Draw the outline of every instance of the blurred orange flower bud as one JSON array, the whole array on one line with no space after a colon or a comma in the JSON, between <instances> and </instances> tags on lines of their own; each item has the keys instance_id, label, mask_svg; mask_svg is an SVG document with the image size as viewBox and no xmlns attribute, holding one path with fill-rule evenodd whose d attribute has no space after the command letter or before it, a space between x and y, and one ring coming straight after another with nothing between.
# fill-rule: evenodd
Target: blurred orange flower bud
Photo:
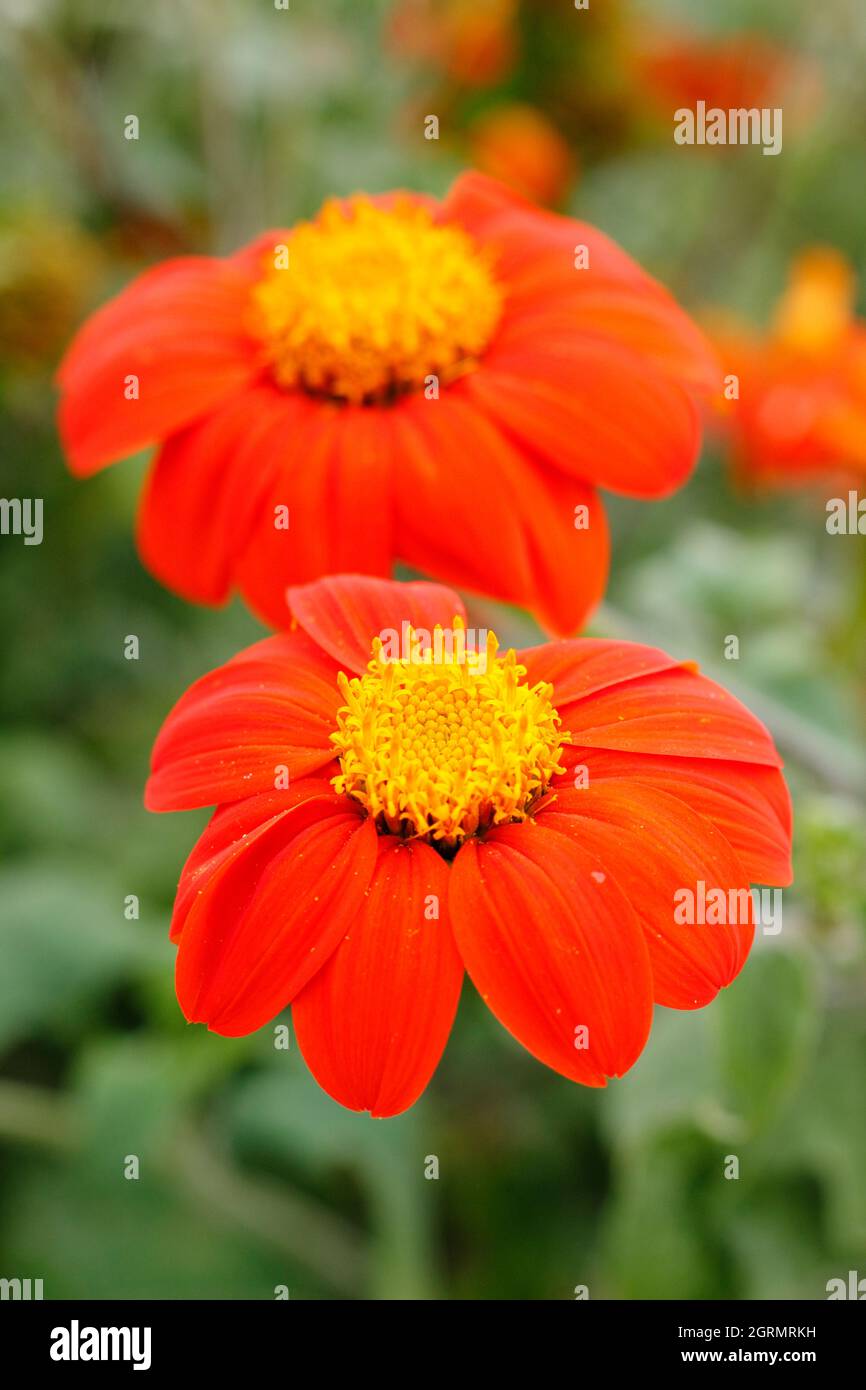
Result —
<instances>
[{"instance_id":1,"label":"blurred orange flower bud","mask_svg":"<svg viewBox=\"0 0 866 1390\"><path fill-rule=\"evenodd\" d=\"M423 60L438 68L455 81L465 86L490 87L507 76L514 64L517 53L516 18L517 0L400 0L391 18L390 34L393 48L399 55Z\"/></svg>"},{"instance_id":2,"label":"blurred orange flower bud","mask_svg":"<svg viewBox=\"0 0 866 1390\"><path fill-rule=\"evenodd\" d=\"M525 196L537 202L554 205L561 202L575 173L576 161L563 137L551 122L537 109L527 104L512 103L499 106L483 114L470 130L470 151L473 164L487 173L507 183Z\"/></svg>"}]
</instances>

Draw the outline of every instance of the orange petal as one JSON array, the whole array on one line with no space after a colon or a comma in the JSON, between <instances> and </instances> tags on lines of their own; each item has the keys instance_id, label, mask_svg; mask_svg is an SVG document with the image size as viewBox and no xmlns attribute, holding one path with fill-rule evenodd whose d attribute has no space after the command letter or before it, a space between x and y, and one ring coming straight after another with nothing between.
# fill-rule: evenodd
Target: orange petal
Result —
<instances>
[{"instance_id":1,"label":"orange petal","mask_svg":"<svg viewBox=\"0 0 866 1390\"><path fill-rule=\"evenodd\" d=\"M387 413L355 406L339 407L302 397L307 407L303 428L288 437L277 421L262 445L262 452L272 454L279 465L272 470L264 502L262 523L249 539L238 564L237 582L249 604L274 626L284 627L289 620L287 588L330 573L361 573L385 576L391 572L394 550L392 488L393 457L388 445ZM289 529L274 527L278 507L289 517Z\"/></svg>"},{"instance_id":2,"label":"orange petal","mask_svg":"<svg viewBox=\"0 0 866 1390\"><path fill-rule=\"evenodd\" d=\"M282 573L272 565L271 590L279 595L281 626L288 624L285 590L290 578L290 550L295 536L274 526L274 513L268 506L281 459L317 407L299 394L284 394L265 384L249 386L202 420L170 437L153 463L139 508L138 545L144 562L160 581L189 600L214 603L226 601L234 584L239 557L248 545L259 547L273 534L284 549Z\"/></svg>"},{"instance_id":3,"label":"orange petal","mask_svg":"<svg viewBox=\"0 0 866 1390\"><path fill-rule=\"evenodd\" d=\"M613 749L629 752L742 761L777 767L783 765L768 730L748 709L715 682L683 665L612 685L571 702L565 702L557 706L572 743L580 746Z\"/></svg>"},{"instance_id":4,"label":"orange petal","mask_svg":"<svg viewBox=\"0 0 866 1390\"><path fill-rule=\"evenodd\" d=\"M746 958L753 938L753 906L747 877L729 843L710 821L670 794L641 784L606 780L580 790L559 790L555 800L539 815L539 823L570 834L618 883L644 927L653 976L653 995L655 1002L684 1010L703 1006L736 977ZM723 922L700 922L697 906L702 884L705 895L721 892L724 896ZM685 900L676 895L691 892L696 909L692 921L679 921L676 914Z\"/></svg>"},{"instance_id":5,"label":"orange petal","mask_svg":"<svg viewBox=\"0 0 866 1390\"><path fill-rule=\"evenodd\" d=\"M174 941L179 940L185 921L198 896L206 887L211 877L231 860L244 853L284 818L286 812L305 801L318 799L323 808L340 808L344 802L333 790L326 771L325 775L301 779L286 790L271 790L218 806L184 865L177 890L169 936Z\"/></svg>"},{"instance_id":6,"label":"orange petal","mask_svg":"<svg viewBox=\"0 0 866 1390\"><path fill-rule=\"evenodd\" d=\"M569 837L531 821L495 830L482 841L468 841L459 851L452 869L450 906L458 948L474 985L497 1018L534 1056L558 1072L585 1085L604 1086L607 1077L621 1075L632 1066L648 1038L652 1014L652 978L644 935L634 910L594 856Z\"/></svg>"},{"instance_id":7,"label":"orange petal","mask_svg":"<svg viewBox=\"0 0 866 1390\"><path fill-rule=\"evenodd\" d=\"M528 607L551 631L568 632L578 629L602 597L608 568L609 538L603 509L593 490L577 480L569 479L540 463L532 450L519 449L468 402L466 381L452 387L438 400L411 399L392 413L402 463L396 479L398 553L408 562L483 594ZM583 510L580 527L575 524L578 508Z\"/></svg>"},{"instance_id":8,"label":"orange petal","mask_svg":"<svg viewBox=\"0 0 866 1390\"><path fill-rule=\"evenodd\" d=\"M547 643L519 651L519 659L527 668L529 684L544 680L554 685L554 704L559 709L609 687L653 673L676 668L682 664L659 649L641 644L604 639L585 638L573 640Z\"/></svg>"},{"instance_id":9,"label":"orange petal","mask_svg":"<svg viewBox=\"0 0 866 1390\"><path fill-rule=\"evenodd\" d=\"M477 373L465 379L467 395L522 447L533 447L553 466L606 489L637 497L661 497L683 484L697 461L702 440L697 406L681 385L664 377L648 359L613 342L582 336L577 329L555 341L529 335L521 345L506 352L492 348Z\"/></svg>"},{"instance_id":10,"label":"orange petal","mask_svg":"<svg viewBox=\"0 0 866 1390\"><path fill-rule=\"evenodd\" d=\"M288 599L294 619L309 636L342 667L358 673L365 671L370 659L373 638L389 632L401 634L403 623L431 632L435 626L450 627L456 615L465 620L465 610L459 596L446 586L424 582L407 583L356 575L338 575L290 589Z\"/></svg>"},{"instance_id":11,"label":"orange petal","mask_svg":"<svg viewBox=\"0 0 866 1390\"><path fill-rule=\"evenodd\" d=\"M592 787L608 778L641 783L676 796L715 825L730 843L750 882L784 887L792 881L791 848L791 800L781 772L772 767L710 758L679 758L571 746L564 751L562 760L568 770L556 782L565 789L575 786L576 769L586 769L578 775Z\"/></svg>"},{"instance_id":12,"label":"orange petal","mask_svg":"<svg viewBox=\"0 0 866 1390\"><path fill-rule=\"evenodd\" d=\"M538 208L502 184L474 171L458 177L443 206L442 217L460 222L480 243L494 251L496 271L507 292L505 312L496 341L509 346L533 333L540 348L564 329L572 343L578 335L608 342L637 352L670 379L702 392L719 387L719 365L707 339L668 291L613 241L591 225Z\"/></svg>"},{"instance_id":13,"label":"orange petal","mask_svg":"<svg viewBox=\"0 0 866 1390\"><path fill-rule=\"evenodd\" d=\"M263 1026L287 1005L326 961L360 911L375 863L376 837L371 821L363 820L347 798L337 808L330 797L306 800L265 827L259 835L246 838L212 870L205 887L200 887L184 922L178 950L176 984L179 1003L189 1022L202 1022L225 1036L240 1036Z\"/></svg>"},{"instance_id":14,"label":"orange petal","mask_svg":"<svg viewBox=\"0 0 866 1390\"><path fill-rule=\"evenodd\" d=\"M398 843L383 837L378 842L378 861L367 895L334 955L294 1001L293 1019L299 1047L319 1084L337 1101L352 1110L367 1110L379 1117L394 1115L409 1107L425 1089L445 1046L457 1008L463 973L447 916L449 866L428 846L420 842Z\"/></svg>"},{"instance_id":15,"label":"orange petal","mask_svg":"<svg viewBox=\"0 0 866 1390\"><path fill-rule=\"evenodd\" d=\"M59 410L59 432L73 472L83 476L173 433L235 393L259 374L256 350L244 326L250 283L249 276L233 263L214 259L190 257L169 261L145 273L88 320L71 345L57 374L62 393ZM130 377L137 378L138 398L126 399Z\"/></svg>"},{"instance_id":16,"label":"orange petal","mask_svg":"<svg viewBox=\"0 0 866 1390\"><path fill-rule=\"evenodd\" d=\"M441 220L458 222L481 244L491 247L495 255L495 269L509 292L509 300L535 294L539 289L552 290L556 284L562 292L575 284L575 265L576 246L587 245L592 274L639 289L650 285L656 293L660 289L641 267L609 238L590 225L538 207L506 185L477 171L467 171L456 179L442 205Z\"/></svg>"},{"instance_id":17,"label":"orange petal","mask_svg":"<svg viewBox=\"0 0 866 1390\"><path fill-rule=\"evenodd\" d=\"M335 664L302 631L266 638L193 683L170 712L155 742L145 797L146 808L155 811L178 810L233 801L276 788L285 768L291 780L323 768L334 758L330 735L334 732L339 704Z\"/></svg>"}]
</instances>

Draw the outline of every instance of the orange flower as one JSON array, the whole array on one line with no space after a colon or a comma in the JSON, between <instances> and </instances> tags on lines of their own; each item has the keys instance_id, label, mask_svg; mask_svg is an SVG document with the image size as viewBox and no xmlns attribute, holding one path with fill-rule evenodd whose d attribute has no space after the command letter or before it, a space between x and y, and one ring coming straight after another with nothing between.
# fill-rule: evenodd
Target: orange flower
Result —
<instances>
[{"instance_id":1,"label":"orange flower","mask_svg":"<svg viewBox=\"0 0 866 1390\"><path fill-rule=\"evenodd\" d=\"M180 878L171 931L178 946L176 992L186 1017L230 1037L260 1028L290 1002L299 1046L322 1088L347 1107L385 1116L404 1110L422 1093L449 1038L465 969L494 1015L533 1056L569 1079L594 1087L630 1069L647 1041L654 1002L678 1009L701 1008L739 973L754 936L749 881L790 882L790 807L777 753L766 728L722 688L655 648L605 640L572 640L501 654L492 633L467 633L461 599L439 585L336 576L290 591L294 629L261 641L197 682L172 710L155 744L145 804L157 812L218 804Z\"/></svg>"},{"instance_id":2,"label":"orange flower","mask_svg":"<svg viewBox=\"0 0 866 1390\"><path fill-rule=\"evenodd\" d=\"M517 0L400 0L390 19L390 34L393 47L401 55L423 60L439 69L455 82L473 87L488 87L502 80L513 68L517 54Z\"/></svg>"},{"instance_id":3,"label":"orange flower","mask_svg":"<svg viewBox=\"0 0 866 1390\"><path fill-rule=\"evenodd\" d=\"M866 326L853 316L854 280L846 261L834 250L817 248L805 253L793 265L788 287L778 303L769 331L762 336L726 324L719 327L716 337L725 373L739 378L739 397L726 412L736 466L742 477L766 484L781 485L807 482L828 471L838 474L866 471Z\"/></svg>"},{"instance_id":4,"label":"orange flower","mask_svg":"<svg viewBox=\"0 0 866 1390\"><path fill-rule=\"evenodd\" d=\"M339 570L388 574L396 558L457 584L532 608L553 631L574 632L604 590L609 540L596 485L643 498L665 495L686 479L698 452L701 432L691 390L715 382L714 365L701 334L666 292L603 235L587 225L540 211L490 179L472 173L459 179L442 205L410 193L328 203L315 221L265 235L232 258L177 258L144 275L85 324L61 365L60 431L73 471L82 476L156 441L162 443L147 483L137 534L143 559L159 579L188 599L220 604L236 587L270 623L286 623L285 586Z\"/></svg>"},{"instance_id":5,"label":"orange flower","mask_svg":"<svg viewBox=\"0 0 866 1390\"><path fill-rule=\"evenodd\" d=\"M484 172L500 179L526 197L544 204L558 204L564 197L575 171L575 162L567 144L554 125L536 108L521 102L496 106L478 118L469 132L470 148L474 164Z\"/></svg>"},{"instance_id":6,"label":"orange flower","mask_svg":"<svg viewBox=\"0 0 866 1390\"><path fill-rule=\"evenodd\" d=\"M785 118L801 118L815 110L820 94L820 77L815 67L800 56L757 34L749 32L710 38L685 30L651 28L634 36L631 63L642 94L653 99L668 116L678 106L692 107L702 100L708 108L732 109L773 106L785 99Z\"/></svg>"}]
</instances>

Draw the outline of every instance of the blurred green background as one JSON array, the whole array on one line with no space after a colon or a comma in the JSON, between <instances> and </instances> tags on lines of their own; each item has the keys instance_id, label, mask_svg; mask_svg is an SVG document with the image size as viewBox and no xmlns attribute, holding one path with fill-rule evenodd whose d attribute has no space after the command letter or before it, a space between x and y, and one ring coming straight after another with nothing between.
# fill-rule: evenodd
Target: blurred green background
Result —
<instances>
[{"instance_id":1,"label":"blurred green background","mask_svg":"<svg viewBox=\"0 0 866 1390\"><path fill-rule=\"evenodd\" d=\"M417 43L431 6L351 0L180 0L3 0L0 46L4 196L0 224L0 364L2 495L45 498L44 544L0 536L0 1276L43 1278L46 1298L272 1298L281 1285L295 1298L569 1299L584 1284L593 1298L824 1298L827 1279L866 1269L866 858L863 690L866 682L866 562L863 538L826 535L823 492L749 498L733 491L722 454L708 446L693 482L665 504L610 502L615 553L608 599L592 630L654 642L703 663L767 720L786 756L796 810L796 885L785 892L783 933L759 940L743 976L708 1011L659 1014L647 1052L628 1076L600 1093L570 1085L520 1051L466 985L454 1034L429 1092L405 1117L378 1122L343 1111L316 1088L295 1047L277 1051L272 1028L234 1042L185 1026L175 1002L167 924L178 872L206 815L147 816L140 804L150 745L166 711L190 681L262 633L238 603L223 612L192 608L161 589L139 566L130 531L144 458L76 484L65 472L54 431L52 370L84 314L147 264L184 250L227 251L266 226L311 214L326 195L403 186L439 193L473 156L473 124L505 101L533 105L555 129L573 163L553 200L611 233L696 311L718 304L763 322L795 252L819 240L843 250L865 282L866 11L858 0L738 0L644 4L593 0L586 14L566 0L526 0L498 6L499 46L482 82L449 56L440 25L460 3L434 3L433 39ZM784 152L679 150L626 61L635 37L683 20L709 40L749 30L805 60L803 115L786 123ZM495 614L504 639L524 642L534 631L522 614ZM440 141L423 139L423 115L440 113ZM123 140L124 116L139 115L140 140ZM727 635L740 637L740 660L722 658ZM139 636L140 660L124 659L126 635ZM129 1154L140 1157L140 1180L122 1176ZM723 1178L726 1156L739 1157L739 1180Z\"/></svg>"}]
</instances>

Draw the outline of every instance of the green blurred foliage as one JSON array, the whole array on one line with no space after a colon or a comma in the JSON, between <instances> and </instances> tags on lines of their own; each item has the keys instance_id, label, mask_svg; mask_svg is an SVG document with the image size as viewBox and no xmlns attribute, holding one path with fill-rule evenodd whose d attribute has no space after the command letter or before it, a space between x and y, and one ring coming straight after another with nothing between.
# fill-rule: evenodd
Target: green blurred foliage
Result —
<instances>
[{"instance_id":1,"label":"green blurred foliage","mask_svg":"<svg viewBox=\"0 0 866 1390\"><path fill-rule=\"evenodd\" d=\"M271 1298L282 1285L295 1297L568 1299L584 1284L593 1298L823 1298L827 1279L866 1265L866 856L863 693L866 680L866 570L862 540L826 537L820 497L746 498L733 491L712 444L694 481L665 504L611 503L615 560L608 601L595 630L656 642L701 663L755 706L771 725L787 757L796 806L796 885L785 893L783 933L760 939L746 971L714 1007L692 1015L660 1010L649 1047L631 1074L602 1093L582 1090L542 1069L498 1028L467 984L455 1032L430 1091L407 1116L381 1123L340 1110L310 1080L296 1047L275 1049L273 1029L233 1042L185 1026L174 1000L167 926L177 874L205 816L148 817L140 804L150 745L164 714L190 681L262 632L238 603L219 613L189 607L150 580L135 556L131 525L144 459L78 484L65 473L53 429L52 365L76 321L139 268L176 251L228 249L267 224L310 214L324 196L361 187L443 190L462 159L459 139L425 143L416 114L423 71L389 52L385 0L292 1L289 13L243 1L31 0L6 7L0 42L1 159L8 174L0 238L0 318L11 242L23 236L36 264L39 221L52 230L50 316L40 281L27 354L1 358L3 494L45 498L45 542L38 548L0 537L0 960L0 1274L44 1278L47 1297ZM749 27L786 41L825 70L825 100L778 160L676 151L667 131L619 124L610 140L593 94L594 50L581 49L574 107L596 111L596 123L571 136L583 169L568 206L615 236L695 308L712 301L762 319L782 284L789 255L816 239L841 247L864 275L862 156L866 14L853 0L634 3L625 22L678 15L714 34ZM556 26L580 23L569 6L525 0L521 58L499 95L544 100L544 54L556 49ZM524 615L498 612L496 626L507 640L530 641L536 632ZM141 118L141 141L123 142L122 119L130 111ZM140 660L123 659L126 634L140 637ZM727 635L740 637L740 660L724 661ZM137 1182L123 1178L130 1154L141 1164ZM124 914L130 893L140 899L138 919Z\"/></svg>"}]
</instances>

